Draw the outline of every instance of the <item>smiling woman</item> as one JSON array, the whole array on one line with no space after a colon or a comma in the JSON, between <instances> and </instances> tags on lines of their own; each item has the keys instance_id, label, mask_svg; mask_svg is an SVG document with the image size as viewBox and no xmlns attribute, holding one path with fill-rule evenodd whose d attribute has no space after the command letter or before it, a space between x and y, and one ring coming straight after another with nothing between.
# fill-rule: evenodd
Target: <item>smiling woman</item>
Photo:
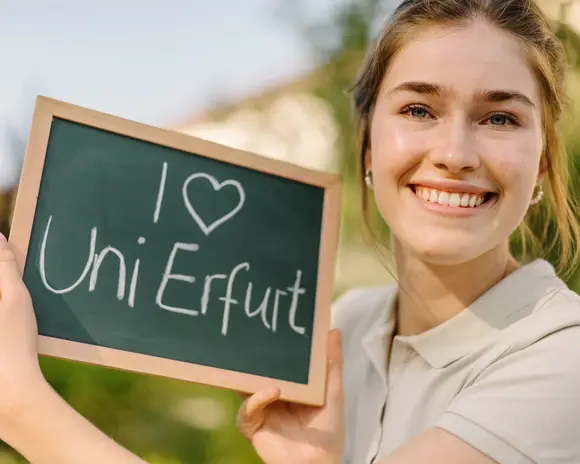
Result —
<instances>
[{"instance_id":1,"label":"smiling woman","mask_svg":"<svg viewBox=\"0 0 580 464\"><path fill-rule=\"evenodd\" d=\"M400 464L413 463L580 463L580 445L574 431L580 429L580 366L568 354L580 350L580 298L561 281L553 267L538 254L517 262L510 249L510 237L519 231L525 244L544 244L546 252L558 247L561 273L574 268L579 257L572 252L579 236L572 199L567 196L567 162L556 131L562 109L565 61L563 49L537 6L530 0L406 0L398 7L370 51L353 91L361 141L359 163L367 225L373 230L369 205L373 200L392 234L390 245L395 259L398 285L349 291L334 307L334 325L342 332L342 351L333 335L327 405L323 411L286 410L277 405L275 391L251 397L240 412L240 426L267 462L320 462ZM536 217L554 218L556 234L533 237L528 223Z\"/></svg>"},{"instance_id":2,"label":"smiling woman","mask_svg":"<svg viewBox=\"0 0 580 464\"><path fill-rule=\"evenodd\" d=\"M570 290L541 254L518 261L510 249L510 237L519 230L525 240L559 246L562 272L577 265L578 256L572 253L579 237L572 200L567 195L566 163L556 128L563 107L564 51L537 6L530 0L404 0L397 9L370 52L353 90L362 144L359 156L364 212L373 200L391 232L398 283L389 287L351 290L336 303L329 347L326 403L321 409L279 402L280 390L262 391L246 399L239 412L239 426L266 464L372 464L523 464L542 463L577 464L580 460L580 366L574 354L580 352L580 297ZM79 417L48 388L37 367L32 308L6 243L0 244L0 435L36 463L139 462ZM528 223L536 214L556 219L556 234L531 238Z\"/></svg>"}]
</instances>

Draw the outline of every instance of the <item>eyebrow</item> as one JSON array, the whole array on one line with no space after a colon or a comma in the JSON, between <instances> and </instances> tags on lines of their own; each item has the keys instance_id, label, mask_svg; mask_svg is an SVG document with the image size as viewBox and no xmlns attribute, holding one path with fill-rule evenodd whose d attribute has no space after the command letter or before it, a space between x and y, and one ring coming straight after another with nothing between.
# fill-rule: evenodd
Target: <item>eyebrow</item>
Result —
<instances>
[{"instance_id":1,"label":"eyebrow","mask_svg":"<svg viewBox=\"0 0 580 464\"><path fill-rule=\"evenodd\" d=\"M485 101L496 103L508 101L513 100L527 105L535 108L535 105L529 97L520 92L511 90L486 90L478 92L479 98Z\"/></svg>"},{"instance_id":2,"label":"eyebrow","mask_svg":"<svg viewBox=\"0 0 580 464\"><path fill-rule=\"evenodd\" d=\"M531 99L522 93L514 90L479 90L476 94L476 99L492 103L497 103L509 101L516 101L532 107L536 106ZM393 94L397 92L411 92L426 95L430 95L440 97L447 93L442 86L425 82L413 81L404 82L389 91L388 94Z\"/></svg>"}]
</instances>

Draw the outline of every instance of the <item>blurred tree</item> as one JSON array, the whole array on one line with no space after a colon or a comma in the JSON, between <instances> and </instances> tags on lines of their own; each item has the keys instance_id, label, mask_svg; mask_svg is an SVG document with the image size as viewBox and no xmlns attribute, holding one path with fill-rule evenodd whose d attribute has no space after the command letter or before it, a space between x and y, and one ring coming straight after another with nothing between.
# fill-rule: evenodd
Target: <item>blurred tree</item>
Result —
<instances>
[{"instance_id":1,"label":"blurred tree","mask_svg":"<svg viewBox=\"0 0 580 464\"><path fill-rule=\"evenodd\" d=\"M336 149L343 181L342 234L343 240L349 241L356 240L360 235L360 194L358 180L359 170L357 159L358 137L354 128L350 90L355 80L369 44L372 42L379 26L388 13L399 2L392 0L346 0L341 2L322 20L308 21L300 15L298 3L286 4L289 12L286 16L311 49L314 60L318 65L316 76L312 81L311 92L326 102L331 110L338 128L338 137L336 141ZM376 210L372 210L370 214L376 218L377 214ZM385 224L381 221L377 221L381 225ZM382 231L387 232L384 226Z\"/></svg>"},{"instance_id":2,"label":"blurred tree","mask_svg":"<svg viewBox=\"0 0 580 464\"><path fill-rule=\"evenodd\" d=\"M559 17L552 20L552 26L556 34L563 44L567 55L569 70L566 86L569 100L560 124L560 128L565 140L565 147L568 157L568 167L570 175L569 182L569 197L573 202L578 203L580 192L580 136L577 129L580 118L580 36L577 29L571 25L574 21L572 6L579 3L578 0L560 0ZM553 232L555 228L554 218L538 217L533 224L533 230L538 232L547 227L548 231L548 237L554 236ZM565 279L570 287L576 291L580 291L580 269L573 269ZM555 249L548 254L547 259L555 265L560 261L560 257ZM578 244L574 244L576 248L573 253L577 253Z\"/></svg>"},{"instance_id":3,"label":"blurred tree","mask_svg":"<svg viewBox=\"0 0 580 464\"><path fill-rule=\"evenodd\" d=\"M305 28L306 37L312 45L314 54L324 65L324 75L313 89L314 93L328 102L332 108L338 125L341 129L341 137L338 141L337 147L340 153L341 171L345 181L349 183L354 181L358 172L354 152L357 145L357 138L353 128L352 107L349 92L354 82L367 49L373 38L377 18L384 18L384 5L388 2L377 0L361 0L347 2L337 7L326 23Z\"/></svg>"}]
</instances>

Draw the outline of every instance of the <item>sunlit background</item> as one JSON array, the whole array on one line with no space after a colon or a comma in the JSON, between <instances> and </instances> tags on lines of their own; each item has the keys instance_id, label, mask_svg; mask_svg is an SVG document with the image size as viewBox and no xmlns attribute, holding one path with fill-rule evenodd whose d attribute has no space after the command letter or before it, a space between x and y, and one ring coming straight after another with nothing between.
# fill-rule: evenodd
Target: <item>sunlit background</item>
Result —
<instances>
[{"instance_id":1,"label":"sunlit background","mask_svg":"<svg viewBox=\"0 0 580 464\"><path fill-rule=\"evenodd\" d=\"M383 284L392 281L388 260L382 259L361 238L350 101L347 94L369 41L398 1L357 0L230 0L209 2L200 0L101 0L92 3L87 0L0 0L0 218L2 231L9 233L11 208L23 158L35 97L40 94L130 119L175 130L319 170L340 172L344 180L341 238L335 280L336 295L353 286ZM235 394L198 385L43 358L42 365L49 381L72 405L105 432L152 464L247 464L260 462L248 444L237 434L234 421L240 399ZM580 84L580 5L576 1L542 0L542 4L567 47L572 73L568 84L573 103L564 125L574 173L578 172L580 137L577 130ZM8 447L0 445L0 464L25 462ZM580 281L576 272L568 282L576 289ZM549 256L556 263L559 256Z\"/></svg>"}]
</instances>

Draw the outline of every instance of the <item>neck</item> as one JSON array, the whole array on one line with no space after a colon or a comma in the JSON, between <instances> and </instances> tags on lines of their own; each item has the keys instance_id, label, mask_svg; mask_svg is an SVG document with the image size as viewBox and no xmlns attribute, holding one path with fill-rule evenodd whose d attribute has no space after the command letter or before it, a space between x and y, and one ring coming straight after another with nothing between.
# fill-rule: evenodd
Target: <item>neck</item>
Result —
<instances>
[{"instance_id":1,"label":"neck","mask_svg":"<svg viewBox=\"0 0 580 464\"><path fill-rule=\"evenodd\" d=\"M510 254L508 244L498 247L471 261L458 265L435 265L422 261L402 248L398 242L394 240L397 274L400 287L397 304L397 335L416 335L439 325L463 311L480 296L519 266Z\"/></svg>"}]
</instances>

